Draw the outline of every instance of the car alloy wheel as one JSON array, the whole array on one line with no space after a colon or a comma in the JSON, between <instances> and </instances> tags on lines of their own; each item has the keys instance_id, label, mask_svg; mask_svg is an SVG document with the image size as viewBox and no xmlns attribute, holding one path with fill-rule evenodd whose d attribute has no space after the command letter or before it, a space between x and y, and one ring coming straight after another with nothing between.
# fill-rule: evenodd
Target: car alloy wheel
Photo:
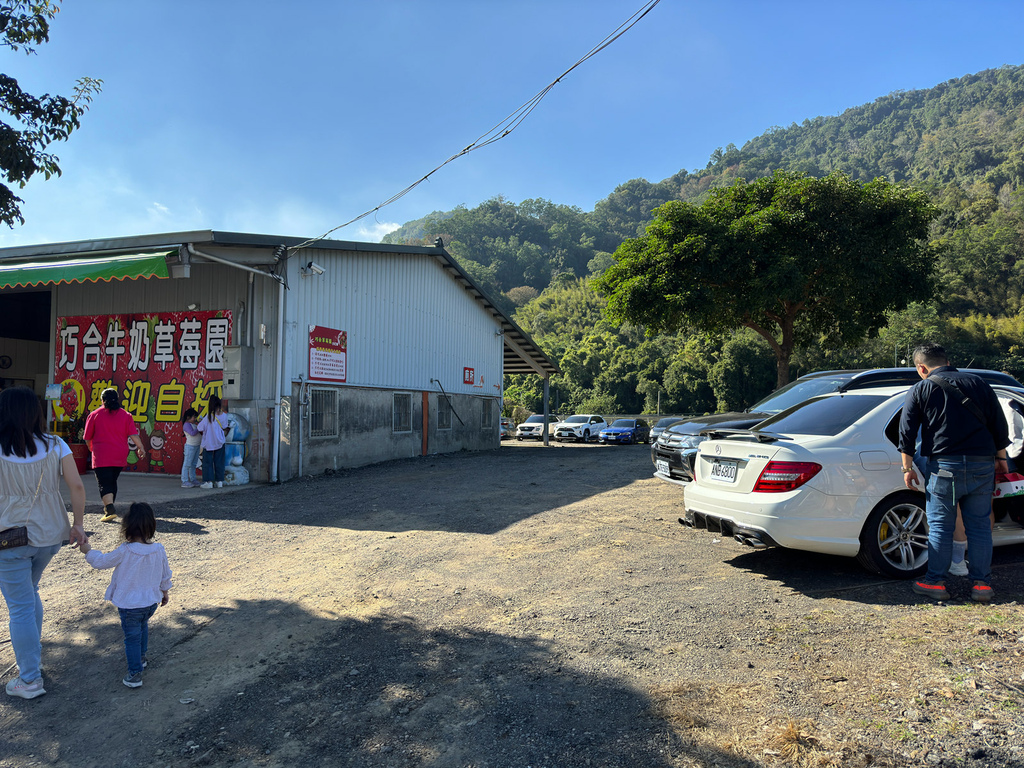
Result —
<instances>
[{"instance_id":1,"label":"car alloy wheel","mask_svg":"<svg viewBox=\"0 0 1024 768\"><path fill-rule=\"evenodd\" d=\"M926 572L928 557L928 528L923 496L906 490L883 500L868 517L860 535L861 547L856 560L870 570L891 578L917 578Z\"/></svg>"}]
</instances>

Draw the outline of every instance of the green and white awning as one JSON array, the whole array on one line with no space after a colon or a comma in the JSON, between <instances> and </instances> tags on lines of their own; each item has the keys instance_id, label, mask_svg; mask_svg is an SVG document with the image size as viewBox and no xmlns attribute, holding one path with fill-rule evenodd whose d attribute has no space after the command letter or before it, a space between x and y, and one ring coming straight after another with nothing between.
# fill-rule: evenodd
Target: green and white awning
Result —
<instances>
[{"instance_id":1,"label":"green and white awning","mask_svg":"<svg viewBox=\"0 0 1024 768\"><path fill-rule=\"evenodd\" d=\"M0 288L13 287L25 287L63 283L135 280L142 278L169 278L166 258L177 253L164 251L159 253L125 254L85 258L12 264L0 264Z\"/></svg>"}]
</instances>

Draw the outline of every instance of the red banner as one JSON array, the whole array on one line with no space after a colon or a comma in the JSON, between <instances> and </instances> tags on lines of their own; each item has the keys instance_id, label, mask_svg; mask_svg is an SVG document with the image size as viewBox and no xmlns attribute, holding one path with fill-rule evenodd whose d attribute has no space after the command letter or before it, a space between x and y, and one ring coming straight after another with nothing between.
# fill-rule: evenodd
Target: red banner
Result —
<instances>
[{"instance_id":1,"label":"red banner","mask_svg":"<svg viewBox=\"0 0 1024 768\"><path fill-rule=\"evenodd\" d=\"M88 413L102 405L101 392L113 386L121 393L123 407L134 418L148 453L140 462L133 451L128 453L129 471L180 473L184 442L181 421L184 411L192 407L204 416L211 395L221 395L224 347L231 344L231 311L217 311L79 316L58 318L55 359L55 382L61 384L61 400L53 402L58 421L70 424L70 431L79 432ZM77 440L81 434L65 434L66 439Z\"/></svg>"}]
</instances>

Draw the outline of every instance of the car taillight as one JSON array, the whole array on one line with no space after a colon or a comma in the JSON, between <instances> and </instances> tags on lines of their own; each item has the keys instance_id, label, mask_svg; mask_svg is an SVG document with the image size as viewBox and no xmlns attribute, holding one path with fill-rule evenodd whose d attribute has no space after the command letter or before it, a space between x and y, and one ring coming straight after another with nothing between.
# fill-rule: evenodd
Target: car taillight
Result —
<instances>
[{"instance_id":1,"label":"car taillight","mask_svg":"<svg viewBox=\"0 0 1024 768\"><path fill-rule=\"evenodd\" d=\"M754 492L783 492L792 490L801 486L807 482L821 470L822 466L816 463L808 462L797 462L771 461L766 466L759 477L753 489Z\"/></svg>"}]
</instances>

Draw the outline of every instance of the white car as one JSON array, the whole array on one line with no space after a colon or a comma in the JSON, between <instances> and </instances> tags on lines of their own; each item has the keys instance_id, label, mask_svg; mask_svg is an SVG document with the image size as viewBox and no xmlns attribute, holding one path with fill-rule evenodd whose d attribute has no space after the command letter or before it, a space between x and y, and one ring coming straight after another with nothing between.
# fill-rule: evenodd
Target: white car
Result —
<instances>
[{"instance_id":1,"label":"white car","mask_svg":"<svg viewBox=\"0 0 1024 768\"><path fill-rule=\"evenodd\" d=\"M923 493L908 490L904 484L900 454L897 448L899 420L907 386L848 391L809 399L746 430L708 431L709 439L700 445L695 465L696 479L685 488L683 524L714 530L753 547L778 546L856 558L866 568L892 578L915 578L926 572L928 531ZM994 545L1024 543L1024 527L1016 498L997 502ZM1024 390L994 387L998 396L1024 402ZM1002 505L1012 505L1012 512L1001 516Z\"/></svg>"},{"instance_id":2,"label":"white car","mask_svg":"<svg viewBox=\"0 0 1024 768\"><path fill-rule=\"evenodd\" d=\"M518 425L515 434L516 440L533 439L542 440L544 435L544 418L543 414L535 414L530 416L523 422ZM557 416L549 414L548 421L549 436L553 431L553 427L558 420Z\"/></svg>"},{"instance_id":3,"label":"white car","mask_svg":"<svg viewBox=\"0 0 1024 768\"><path fill-rule=\"evenodd\" d=\"M602 416L590 414L581 414L568 417L555 425L555 441L569 440L587 442L597 438L600 432L609 426Z\"/></svg>"}]
</instances>

